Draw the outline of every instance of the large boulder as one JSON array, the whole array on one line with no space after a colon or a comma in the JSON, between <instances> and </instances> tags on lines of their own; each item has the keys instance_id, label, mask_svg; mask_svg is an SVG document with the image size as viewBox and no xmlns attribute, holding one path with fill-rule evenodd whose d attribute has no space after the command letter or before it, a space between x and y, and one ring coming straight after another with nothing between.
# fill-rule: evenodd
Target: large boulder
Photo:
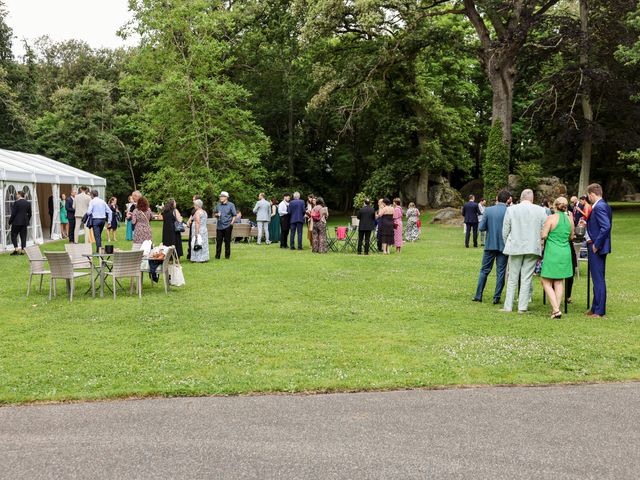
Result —
<instances>
[{"instance_id":1,"label":"large boulder","mask_svg":"<svg viewBox=\"0 0 640 480\"><path fill-rule=\"evenodd\" d=\"M462 198L457 190L451 187L447 179L439 175L431 175L425 170L409 178L402 187L401 196L404 203L415 202L419 208L431 208L458 207L463 204Z\"/></svg>"},{"instance_id":2,"label":"large boulder","mask_svg":"<svg viewBox=\"0 0 640 480\"><path fill-rule=\"evenodd\" d=\"M482 179L474 179L469 182L463 186L460 190L460 195L461 193L462 198L466 200L470 195L474 195L478 201L483 195L484 187L484 183Z\"/></svg>"},{"instance_id":3,"label":"large boulder","mask_svg":"<svg viewBox=\"0 0 640 480\"><path fill-rule=\"evenodd\" d=\"M459 208L445 208L438 211L433 218L430 223L435 224L453 225L460 226L464 224L464 219Z\"/></svg>"},{"instance_id":4,"label":"large boulder","mask_svg":"<svg viewBox=\"0 0 640 480\"><path fill-rule=\"evenodd\" d=\"M605 191L608 200L622 200L623 198L627 198L627 196L634 196L637 191L636 187L633 183L628 180L624 178L617 178L609 180L606 184Z\"/></svg>"},{"instance_id":5,"label":"large boulder","mask_svg":"<svg viewBox=\"0 0 640 480\"><path fill-rule=\"evenodd\" d=\"M429 203L429 207L436 209L440 209L448 207L461 207L464 203L461 195L455 188L451 187L447 179L443 177L436 178L439 181L430 187L428 193Z\"/></svg>"},{"instance_id":6,"label":"large boulder","mask_svg":"<svg viewBox=\"0 0 640 480\"><path fill-rule=\"evenodd\" d=\"M555 199L561 196L567 196L567 187L562 183L558 177L553 176L541 178L540 183L536 189L535 194L535 199L536 203L540 204L546 201L553 205Z\"/></svg>"},{"instance_id":7,"label":"large boulder","mask_svg":"<svg viewBox=\"0 0 640 480\"><path fill-rule=\"evenodd\" d=\"M629 202L640 202L640 193L634 193L636 194L629 195L625 195L624 197L624 201Z\"/></svg>"}]
</instances>

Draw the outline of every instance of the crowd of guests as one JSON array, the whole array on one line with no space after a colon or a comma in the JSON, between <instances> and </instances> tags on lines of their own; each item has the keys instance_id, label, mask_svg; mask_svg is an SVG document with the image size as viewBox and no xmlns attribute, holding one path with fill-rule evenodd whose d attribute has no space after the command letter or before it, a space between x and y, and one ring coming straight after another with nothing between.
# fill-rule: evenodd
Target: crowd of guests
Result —
<instances>
[{"instance_id":1,"label":"crowd of guests","mask_svg":"<svg viewBox=\"0 0 640 480\"><path fill-rule=\"evenodd\" d=\"M139 245L152 239L151 221L155 216L147 199L137 190L130 194L122 215L116 197L111 197L107 203L100 197L98 191L82 186L60 196L60 222L62 236L71 242L78 243L84 230L84 242L95 244L97 251L102 247L102 233L107 230L107 241L117 241L117 232L121 223L125 222L125 239ZM285 193L280 201L274 197L267 201L265 193L260 193L253 209L256 219L251 225L257 227L257 243L262 244L263 238L267 245L276 242L284 249L303 250L304 232L313 253L326 253L328 249L327 226L329 211L322 197L309 194L305 202L298 191L292 194ZM413 242L419 239L421 230L420 213L414 203L410 203L405 213L402 208L400 199L380 198L375 209L368 198L357 212L358 234L357 254L370 255L371 235L375 233L378 253L389 254L393 246L397 254L401 252L404 241ZM178 209L174 199L170 199L161 207L162 233L162 245L175 247L178 257L183 257L182 233L188 229L187 258L194 262L205 262L209 260L209 253L207 225L209 218L200 196L195 195L189 217L184 217ZM216 242L215 259L221 259L223 246L225 260L230 258L234 224L246 221L234 204L230 201L228 192L222 191L213 210L216 226ZM15 202L16 215L12 216L12 238L15 252L20 252L17 246L17 238L24 236L22 247L26 246L26 227L31 219L25 210L30 207L30 202ZM402 227L406 216L406 228Z\"/></svg>"},{"instance_id":2,"label":"crowd of guests","mask_svg":"<svg viewBox=\"0 0 640 480\"><path fill-rule=\"evenodd\" d=\"M612 213L610 206L603 200L602 186L594 183L587 188L587 193L580 200L573 196L570 203L565 197L556 198L552 208L534 204L534 191L527 189L522 192L519 203L515 204L509 192L501 190L496 199L496 204L482 211L482 217L478 223L475 215L481 215L472 196L462 209L466 225L465 247L469 246L469 232L474 231L474 246L477 246L477 231L486 232L485 248L474 301L481 302L487 279L495 262L497 274L493 303L497 305L500 301L508 268L508 278L503 312L512 312L516 294L518 295L518 313L526 313L531 299L533 273L538 273L552 309L551 318L562 318L561 307L564 296L565 280L567 284L566 300L570 301L577 258L573 243L577 236L587 244L589 265L593 283L593 302L586 315L599 318L606 314L606 290L605 271L607 255L611 252L611 235Z\"/></svg>"},{"instance_id":3,"label":"crowd of guests","mask_svg":"<svg viewBox=\"0 0 640 480\"><path fill-rule=\"evenodd\" d=\"M497 276L493 304L498 305L506 282L506 292L502 311L511 312L517 295L517 311L526 314L532 295L532 281L534 274L539 274L543 287L552 309L552 318L561 318L561 304L565 294L570 303L577 257L572 244L577 237L588 245L588 258L593 284L593 303L586 315L600 318L606 314L606 259L611 250L611 209L602 197L603 193L600 184L591 184L585 195L568 200L561 196L551 204L535 205L533 190L525 189L516 205L508 191L499 192L494 206L487 208L484 198L476 203L473 194L461 209L465 226L465 247L478 246L478 233L484 253L474 301L481 303L488 276L496 265ZM99 251L102 245L102 234L106 228L108 241L117 241L117 231L121 219L126 222L126 240L139 244L152 240L151 220L155 217L148 201L138 190L129 197L123 220L115 196L104 202L97 190L82 186L60 196L60 220L62 236L75 243L79 242L81 229L84 225L84 241L94 243ZM330 213L323 199L310 194L304 202L299 192L285 194L281 200L274 198L267 200L264 193L260 193L253 209L256 218L257 244L278 242L282 249L302 250L304 229L313 253L328 252L327 221ZM399 199L380 198L375 209L368 198L356 213L358 233L357 254L369 255L374 231L379 253L401 252L404 241L414 242L421 236L420 212L412 202L404 212ZM188 230L187 258L194 263L209 262L208 215L199 196L195 194L188 217L181 214L174 199L169 199L162 208L162 245L174 246L178 257L183 257L182 233ZM240 212L230 200L228 192L222 191L212 213L216 224L215 259L221 259L223 246L225 260L230 258L234 224L242 221ZM22 192L18 192L9 217L14 256L22 253L26 245L27 229L32 217L31 205Z\"/></svg>"}]
</instances>

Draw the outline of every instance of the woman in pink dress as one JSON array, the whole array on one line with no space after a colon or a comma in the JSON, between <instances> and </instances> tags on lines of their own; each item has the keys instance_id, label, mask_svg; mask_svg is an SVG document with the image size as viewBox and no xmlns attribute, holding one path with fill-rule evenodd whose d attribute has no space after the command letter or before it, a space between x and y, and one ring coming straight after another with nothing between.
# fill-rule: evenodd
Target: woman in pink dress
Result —
<instances>
[{"instance_id":1,"label":"woman in pink dress","mask_svg":"<svg viewBox=\"0 0 640 480\"><path fill-rule=\"evenodd\" d=\"M394 223L394 244L396 248L396 252L400 253L403 243L403 212L401 206L401 202L400 198L394 198L394 213L393 217Z\"/></svg>"}]
</instances>

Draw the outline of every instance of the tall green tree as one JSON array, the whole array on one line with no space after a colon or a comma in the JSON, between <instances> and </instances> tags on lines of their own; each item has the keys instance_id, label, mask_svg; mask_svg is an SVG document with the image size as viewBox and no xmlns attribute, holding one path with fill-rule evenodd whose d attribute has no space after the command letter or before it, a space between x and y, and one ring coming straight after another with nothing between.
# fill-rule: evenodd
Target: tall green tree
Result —
<instances>
[{"instance_id":1,"label":"tall green tree","mask_svg":"<svg viewBox=\"0 0 640 480\"><path fill-rule=\"evenodd\" d=\"M253 197L260 185L267 182L266 172L261 164L261 157L268 152L269 142L246 106L248 95L247 90L229 80L229 72L234 63L232 45L241 34L235 10L227 2L204 0L177 0L173 2L147 0L129 2L135 17L134 28L142 41L128 68L128 74L122 83L124 90L138 103L141 138L139 154L151 160L151 167L144 177L144 188L159 201L175 195L186 204L193 194L206 192L211 200L213 190L224 188L233 192L237 200L246 202Z\"/></svg>"}]
</instances>

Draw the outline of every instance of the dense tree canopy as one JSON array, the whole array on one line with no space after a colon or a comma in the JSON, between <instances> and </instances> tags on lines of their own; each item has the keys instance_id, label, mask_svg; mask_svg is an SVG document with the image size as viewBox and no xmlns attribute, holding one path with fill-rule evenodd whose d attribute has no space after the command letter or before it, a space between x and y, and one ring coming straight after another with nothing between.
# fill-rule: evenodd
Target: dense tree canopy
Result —
<instances>
[{"instance_id":1,"label":"dense tree canopy","mask_svg":"<svg viewBox=\"0 0 640 480\"><path fill-rule=\"evenodd\" d=\"M350 209L355 196L399 195L426 205L429 178L445 176L456 188L484 176L488 182L485 194L493 195L511 172L532 182L539 176L556 175L576 190L588 145L590 180L603 182L609 194L618 197L638 187L640 171L640 41L640 10L634 0L473 1L407 0L130 0L134 20L121 31L123 35L137 33L139 46L128 49L94 49L82 41L53 42L47 36L25 46L25 55L17 60L12 53L13 35L3 7L0 16L0 147L38 152L108 177L109 191L122 199L133 187L140 187L155 204L174 196L185 205L193 193L201 193L210 205L218 189L228 189L241 206L251 202L259 190L275 197L292 188L322 194L333 208ZM500 125L502 136L494 129L488 146L490 126Z\"/></svg>"}]
</instances>

